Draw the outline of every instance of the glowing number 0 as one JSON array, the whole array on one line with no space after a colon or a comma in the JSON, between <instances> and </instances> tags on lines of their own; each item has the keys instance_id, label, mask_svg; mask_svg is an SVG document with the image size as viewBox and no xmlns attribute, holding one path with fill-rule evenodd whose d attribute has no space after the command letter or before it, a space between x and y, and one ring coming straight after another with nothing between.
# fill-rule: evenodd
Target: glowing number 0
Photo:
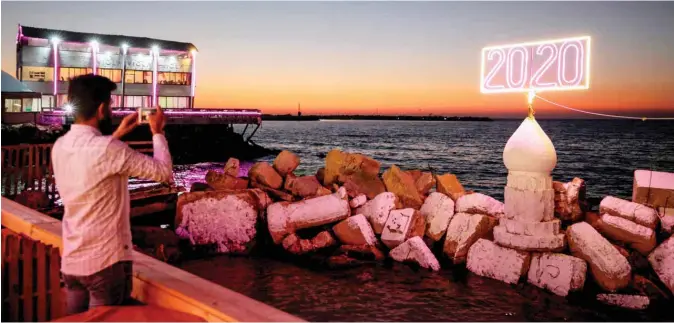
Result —
<instances>
[{"instance_id":1,"label":"glowing number 0","mask_svg":"<svg viewBox=\"0 0 674 323\"><path fill-rule=\"evenodd\" d=\"M577 41L571 42L564 42L561 46L558 55L558 81L560 86L575 86L580 85L584 73L583 66L584 57L583 56L583 46L581 42ZM567 80L566 75L566 55L568 50L573 48L576 52L576 58L574 66L574 78L570 80Z\"/></svg>"},{"instance_id":2,"label":"glowing number 0","mask_svg":"<svg viewBox=\"0 0 674 323\"><path fill-rule=\"evenodd\" d=\"M506 82L509 88L521 88L525 85L528 75L528 71L527 67L529 61L526 49L523 47L516 47L511 49L508 53L508 58L506 68ZM513 81L513 70L515 66L514 62L514 58L516 53L520 53L521 58L520 71L520 78L518 82Z\"/></svg>"},{"instance_id":3,"label":"glowing number 0","mask_svg":"<svg viewBox=\"0 0 674 323\"><path fill-rule=\"evenodd\" d=\"M489 84L491 80L504 63L505 61L505 51L502 49L494 49L489 51L487 58L490 62L494 59L493 55L498 54L498 60L496 64L492 69L486 76L484 82L484 87L491 89L502 89L506 88L502 85L493 86Z\"/></svg>"}]
</instances>

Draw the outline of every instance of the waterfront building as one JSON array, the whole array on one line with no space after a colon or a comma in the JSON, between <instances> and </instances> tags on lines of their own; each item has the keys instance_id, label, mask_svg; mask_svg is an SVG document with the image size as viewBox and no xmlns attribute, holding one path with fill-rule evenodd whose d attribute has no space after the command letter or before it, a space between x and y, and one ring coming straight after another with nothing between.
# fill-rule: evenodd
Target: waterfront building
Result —
<instances>
[{"instance_id":1,"label":"waterfront building","mask_svg":"<svg viewBox=\"0 0 674 323\"><path fill-rule=\"evenodd\" d=\"M190 109L194 107L197 50L196 46L190 43L129 36L109 35L40 28L19 25L16 46L17 54L16 77L34 91L42 94L41 109L46 111L68 109L67 89L69 80L80 75L91 73L106 76L117 84L117 89L113 94L113 108L123 109L128 108L150 107L157 104L167 109Z\"/></svg>"},{"instance_id":2,"label":"waterfront building","mask_svg":"<svg viewBox=\"0 0 674 323\"><path fill-rule=\"evenodd\" d=\"M45 124L68 123L73 107L68 103L67 92L69 80L80 75L91 73L106 76L118 85L112 97L113 116L116 120L143 107L160 106L165 109L169 123L190 124L261 124L261 111L256 109L195 109L196 71L198 49L191 43L141 37L91 33L32 27L19 25L16 40L16 76L28 89L40 94L40 99L29 108L23 107L8 109L3 106L3 115L20 113L32 114L37 123ZM3 118L3 123L10 123L8 119Z\"/></svg>"}]
</instances>

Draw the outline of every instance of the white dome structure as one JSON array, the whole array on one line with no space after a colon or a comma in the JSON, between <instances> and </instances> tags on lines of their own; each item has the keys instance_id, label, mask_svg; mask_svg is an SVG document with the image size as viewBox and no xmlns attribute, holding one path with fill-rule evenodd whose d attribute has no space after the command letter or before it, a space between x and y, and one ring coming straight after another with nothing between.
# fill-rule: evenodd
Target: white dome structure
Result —
<instances>
[{"instance_id":1,"label":"white dome structure","mask_svg":"<svg viewBox=\"0 0 674 323\"><path fill-rule=\"evenodd\" d=\"M516 171L527 172L532 172L548 174L555 168L557 160L556 152L553 143L533 117L527 117L521 124L509 139L503 151L503 160L506 167L510 172Z\"/></svg>"}]
</instances>

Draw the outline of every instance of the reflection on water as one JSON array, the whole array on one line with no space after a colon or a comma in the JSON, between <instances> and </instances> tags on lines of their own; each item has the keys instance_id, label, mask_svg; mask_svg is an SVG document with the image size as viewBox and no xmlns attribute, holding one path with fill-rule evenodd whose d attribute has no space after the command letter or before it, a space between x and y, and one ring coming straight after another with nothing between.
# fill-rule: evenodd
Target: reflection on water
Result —
<instances>
[{"instance_id":1,"label":"reflection on water","mask_svg":"<svg viewBox=\"0 0 674 323\"><path fill-rule=\"evenodd\" d=\"M515 286L480 277L461 269L444 269L436 273L423 270L418 271L402 264L367 266L345 270L315 271L287 262L270 259L220 256L183 263L180 267L199 276L309 321L670 321L674 320L674 312L657 307L646 311L632 311L608 307L597 303L583 295L574 295L568 299L556 296L528 284Z\"/></svg>"}]
</instances>

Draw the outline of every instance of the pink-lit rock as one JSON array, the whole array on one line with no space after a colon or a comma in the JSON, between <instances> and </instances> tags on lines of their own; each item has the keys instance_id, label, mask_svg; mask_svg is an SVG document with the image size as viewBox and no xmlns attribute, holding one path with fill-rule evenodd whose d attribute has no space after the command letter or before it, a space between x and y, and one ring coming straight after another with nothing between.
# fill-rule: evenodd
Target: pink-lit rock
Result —
<instances>
[{"instance_id":1,"label":"pink-lit rock","mask_svg":"<svg viewBox=\"0 0 674 323\"><path fill-rule=\"evenodd\" d=\"M645 309L650 305L650 300L647 296L639 295L610 294L598 294L597 299L598 301L607 305L616 306L628 309L641 310Z\"/></svg>"},{"instance_id":2,"label":"pink-lit rock","mask_svg":"<svg viewBox=\"0 0 674 323\"><path fill-rule=\"evenodd\" d=\"M608 214L603 214L596 225L597 230L607 237L613 240L625 243L631 248L645 255L655 248L656 242L655 232L651 229L620 217L612 216Z\"/></svg>"},{"instance_id":3,"label":"pink-lit rock","mask_svg":"<svg viewBox=\"0 0 674 323\"><path fill-rule=\"evenodd\" d=\"M523 190L506 186L504 193L505 206L504 208L505 218L510 219L516 219L522 222L532 222L551 221L554 217L554 192L553 188L540 190Z\"/></svg>"},{"instance_id":4,"label":"pink-lit rock","mask_svg":"<svg viewBox=\"0 0 674 323\"><path fill-rule=\"evenodd\" d=\"M419 236L415 236L394 248L394 249L390 251L389 256L393 259L400 262L411 261L418 263L421 267L437 271L440 269L440 265L437 259Z\"/></svg>"},{"instance_id":5,"label":"pink-lit rock","mask_svg":"<svg viewBox=\"0 0 674 323\"><path fill-rule=\"evenodd\" d=\"M273 163L274 169L283 177L291 173L299 166L300 162L300 158L293 153L287 150L283 150L275 159Z\"/></svg>"},{"instance_id":6,"label":"pink-lit rock","mask_svg":"<svg viewBox=\"0 0 674 323\"><path fill-rule=\"evenodd\" d=\"M473 244L479 239L491 236L492 231L497 222L495 218L485 215L478 214L456 213L453 217L448 227L443 248L443 252L456 264L465 263L468 251Z\"/></svg>"},{"instance_id":7,"label":"pink-lit rock","mask_svg":"<svg viewBox=\"0 0 674 323\"><path fill-rule=\"evenodd\" d=\"M665 286L674 294L674 237L670 237L653 250L648 257L649 262L651 266Z\"/></svg>"},{"instance_id":8,"label":"pink-lit rock","mask_svg":"<svg viewBox=\"0 0 674 323\"><path fill-rule=\"evenodd\" d=\"M258 202L249 192L234 193L218 191L184 193L179 198L177 204L177 214L178 227L184 228L183 236L188 237L193 245L215 245L218 253L248 253L252 247L257 233L256 228L259 213Z\"/></svg>"},{"instance_id":9,"label":"pink-lit rock","mask_svg":"<svg viewBox=\"0 0 674 323\"><path fill-rule=\"evenodd\" d=\"M294 195L304 198L316 197L318 196L329 195L331 191L322 186L316 177L312 175L297 177L291 174L288 174L285 179L284 188L285 190L290 192Z\"/></svg>"},{"instance_id":10,"label":"pink-lit rock","mask_svg":"<svg viewBox=\"0 0 674 323\"><path fill-rule=\"evenodd\" d=\"M373 199L367 202L361 207L356 210L355 213L364 215L369 221L373 229L376 234L381 234L385 224L389 216L390 211L396 207L397 198L396 195L390 192L385 192L378 195Z\"/></svg>"},{"instance_id":11,"label":"pink-lit rock","mask_svg":"<svg viewBox=\"0 0 674 323\"><path fill-rule=\"evenodd\" d=\"M360 194L352 199L350 202L351 209L352 208L358 208L364 205L367 201L367 196L364 194Z\"/></svg>"},{"instance_id":12,"label":"pink-lit rock","mask_svg":"<svg viewBox=\"0 0 674 323\"><path fill-rule=\"evenodd\" d=\"M555 191L555 215L561 219L567 221L576 222L582 220L586 208L585 193L586 188L584 180L576 177L572 181L567 183L553 182L553 188Z\"/></svg>"},{"instance_id":13,"label":"pink-lit rock","mask_svg":"<svg viewBox=\"0 0 674 323\"><path fill-rule=\"evenodd\" d=\"M531 257L529 253L501 247L490 241L485 239L480 239L469 248L466 268L475 274L513 284L517 283L522 276L528 271L530 263Z\"/></svg>"},{"instance_id":14,"label":"pink-lit rock","mask_svg":"<svg viewBox=\"0 0 674 323\"><path fill-rule=\"evenodd\" d=\"M430 189L436 185L436 180L432 174L432 173L428 172L424 172L416 179L415 180L415 184L418 191L421 195L426 195L429 191Z\"/></svg>"},{"instance_id":15,"label":"pink-lit rock","mask_svg":"<svg viewBox=\"0 0 674 323\"><path fill-rule=\"evenodd\" d=\"M455 203L450 197L438 192L432 192L426 199L420 210L421 215L425 217L427 225L426 235L434 241L439 241L444 236L448 226L454 214Z\"/></svg>"},{"instance_id":16,"label":"pink-lit rock","mask_svg":"<svg viewBox=\"0 0 674 323\"><path fill-rule=\"evenodd\" d=\"M494 240L498 245L523 251L559 252L563 250L565 246L565 234L547 235L537 235L533 236L529 235L520 235L507 232L504 226L499 225L494 228L493 232L494 236Z\"/></svg>"},{"instance_id":17,"label":"pink-lit rock","mask_svg":"<svg viewBox=\"0 0 674 323\"><path fill-rule=\"evenodd\" d=\"M298 230L337 222L347 218L350 214L350 209L348 201L346 199L346 193L344 189L340 188L337 193L332 194L305 200L293 203L285 202L280 202L272 204L267 208L267 215L268 227L274 243L279 244L285 236Z\"/></svg>"},{"instance_id":18,"label":"pink-lit rock","mask_svg":"<svg viewBox=\"0 0 674 323\"><path fill-rule=\"evenodd\" d=\"M569 247L573 256L583 259L588 262L591 273L599 286L608 291L614 292L628 285L631 277L631 268L626 258L607 240L589 224L585 222L578 222L568 227L566 234Z\"/></svg>"},{"instance_id":19,"label":"pink-lit rock","mask_svg":"<svg viewBox=\"0 0 674 323\"><path fill-rule=\"evenodd\" d=\"M532 172L526 171L509 171L507 177L507 186L513 188L520 190L538 191L552 188L552 178L549 174Z\"/></svg>"},{"instance_id":20,"label":"pink-lit rock","mask_svg":"<svg viewBox=\"0 0 674 323\"><path fill-rule=\"evenodd\" d=\"M659 208L658 209L658 217L659 215L662 230L670 234L674 233L674 208L669 208L661 207Z\"/></svg>"},{"instance_id":21,"label":"pink-lit rock","mask_svg":"<svg viewBox=\"0 0 674 323\"><path fill-rule=\"evenodd\" d=\"M483 214L498 218L502 218L504 215L504 204L501 202L489 196L479 193L475 193L471 194L467 194L462 196L457 199L455 207L455 213Z\"/></svg>"},{"instance_id":22,"label":"pink-lit rock","mask_svg":"<svg viewBox=\"0 0 674 323\"><path fill-rule=\"evenodd\" d=\"M504 227L507 233L520 235L535 236L556 235L560 233L561 222L557 218L551 221L545 222L522 222L515 220L503 219L499 219L499 225Z\"/></svg>"},{"instance_id":23,"label":"pink-lit rock","mask_svg":"<svg viewBox=\"0 0 674 323\"><path fill-rule=\"evenodd\" d=\"M234 158L229 158L224 168L224 173L228 175L233 177L237 177L239 176L240 168L240 163L238 159Z\"/></svg>"},{"instance_id":24,"label":"pink-lit rock","mask_svg":"<svg viewBox=\"0 0 674 323\"><path fill-rule=\"evenodd\" d=\"M670 172L661 172L646 170L635 170L634 175L632 201L637 203L644 204L657 208L661 207L668 208L674 208L674 173Z\"/></svg>"},{"instance_id":25,"label":"pink-lit rock","mask_svg":"<svg viewBox=\"0 0 674 323\"><path fill-rule=\"evenodd\" d=\"M621 217L652 229L656 228L659 218L656 210L647 206L610 196L606 196L600 203L600 214L604 214L607 213L614 216Z\"/></svg>"},{"instance_id":26,"label":"pink-lit rock","mask_svg":"<svg viewBox=\"0 0 674 323\"><path fill-rule=\"evenodd\" d=\"M392 210L390 213L381 236L382 243L391 249L395 248L410 238L416 236L423 236L425 229L425 219L417 210L410 208L398 210Z\"/></svg>"},{"instance_id":27,"label":"pink-lit rock","mask_svg":"<svg viewBox=\"0 0 674 323\"><path fill-rule=\"evenodd\" d=\"M466 194L465 189L459 181L456 175L452 174L446 174L442 175L436 175L436 191L443 194L449 196L452 200L456 201L462 196Z\"/></svg>"},{"instance_id":28,"label":"pink-lit rock","mask_svg":"<svg viewBox=\"0 0 674 323\"><path fill-rule=\"evenodd\" d=\"M346 219L337 224L333 227L333 231L342 244L355 245L374 245L376 242L376 237L368 221L361 213L357 215L353 216Z\"/></svg>"},{"instance_id":29,"label":"pink-lit rock","mask_svg":"<svg viewBox=\"0 0 674 323\"><path fill-rule=\"evenodd\" d=\"M333 246L337 244L336 240L332 236L328 231L322 231L314 237L310 239L301 239L293 233L285 237L282 242L282 246L288 251L293 254L300 255L319 250L325 248Z\"/></svg>"},{"instance_id":30,"label":"pink-lit rock","mask_svg":"<svg viewBox=\"0 0 674 323\"><path fill-rule=\"evenodd\" d=\"M209 187L215 190L240 190L248 188L249 182L247 179L234 177L227 174L212 170L208 170L205 179Z\"/></svg>"},{"instance_id":31,"label":"pink-lit rock","mask_svg":"<svg viewBox=\"0 0 674 323\"><path fill-rule=\"evenodd\" d=\"M280 189L283 184L283 179L276 171L272 166L265 162L258 162L251 167L249 171L249 176L250 180L256 182L273 189Z\"/></svg>"},{"instance_id":32,"label":"pink-lit rock","mask_svg":"<svg viewBox=\"0 0 674 323\"><path fill-rule=\"evenodd\" d=\"M416 188L413 178L408 174L395 165L391 165L391 167L383 173L382 178L387 191L396 194L396 195L404 207L418 209L422 206L423 202L421 196Z\"/></svg>"},{"instance_id":33,"label":"pink-lit rock","mask_svg":"<svg viewBox=\"0 0 674 323\"><path fill-rule=\"evenodd\" d=\"M530 268L528 272L528 282L535 286L548 290L557 295L565 297L570 292L580 290L583 288L586 279L587 265L585 261L579 258L559 253L533 253L532 255Z\"/></svg>"}]
</instances>

